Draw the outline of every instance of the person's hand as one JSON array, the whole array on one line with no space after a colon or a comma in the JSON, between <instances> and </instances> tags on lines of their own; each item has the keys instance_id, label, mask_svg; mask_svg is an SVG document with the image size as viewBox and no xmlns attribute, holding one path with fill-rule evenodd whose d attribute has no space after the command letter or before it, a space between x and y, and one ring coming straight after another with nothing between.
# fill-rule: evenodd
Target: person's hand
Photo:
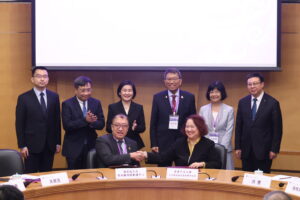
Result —
<instances>
[{"instance_id":1,"label":"person's hand","mask_svg":"<svg viewBox=\"0 0 300 200\"><path fill-rule=\"evenodd\" d=\"M239 149L235 151L236 158L241 159L241 155L242 151Z\"/></svg>"},{"instance_id":2,"label":"person's hand","mask_svg":"<svg viewBox=\"0 0 300 200\"><path fill-rule=\"evenodd\" d=\"M205 166L205 162L195 162L190 165L189 164L189 168L201 168Z\"/></svg>"},{"instance_id":3,"label":"person's hand","mask_svg":"<svg viewBox=\"0 0 300 200\"><path fill-rule=\"evenodd\" d=\"M96 121L97 121L97 116L95 115L89 110L86 115L86 118L85 118L88 123L92 123Z\"/></svg>"},{"instance_id":4,"label":"person's hand","mask_svg":"<svg viewBox=\"0 0 300 200\"><path fill-rule=\"evenodd\" d=\"M27 158L29 156L29 152L27 147L23 147L25 148L21 148L20 151L23 158Z\"/></svg>"},{"instance_id":5,"label":"person's hand","mask_svg":"<svg viewBox=\"0 0 300 200\"><path fill-rule=\"evenodd\" d=\"M130 153L130 158L135 160L139 162L145 159L143 153L141 152L134 152Z\"/></svg>"},{"instance_id":6,"label":"person's hand","mask_svg":"<svg viewBox=\"0 0 300 200\"><path fill-rule=\"evenodd\" d=\"M57 143L56 148L56 153L59 153L61 150L61 145L58 145Z\"/></svg>"},{"instance_id":7,"label":"person's hand","mask_svg":"<svg viewBox=\"0 0 300 200\"><path fill-rule=\"evenodd\" d=\"M152 151L158 153L159 151L159 147L152 147L152 149L151 147Z\"/></svg>"},{"instance_id":8,"label":"person's hand","mask_svg":"<svg viewBox=\"0 0 300 200\"><path fill-rule=\"evenodd\" d=\"M136 120L134 120L133 123L132 127L132 131L134 131L136 129L137 125Z\"/></svg>"},{"instance_id":9,"label":"person's hand","mask_svg":"<svg viewBox=\"0 0 300 200\"><path fill-rule=\"evenodd\" d=\"M277 156L277 154L271 151L270 151L269 155L269 159L272 160L276 158Z\"/></svg>"}]
</instances>

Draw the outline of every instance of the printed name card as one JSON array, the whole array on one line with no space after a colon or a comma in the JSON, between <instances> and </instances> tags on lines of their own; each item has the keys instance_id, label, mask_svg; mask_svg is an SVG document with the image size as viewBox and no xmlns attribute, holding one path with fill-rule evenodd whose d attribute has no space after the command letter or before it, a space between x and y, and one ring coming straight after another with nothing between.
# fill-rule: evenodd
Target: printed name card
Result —
<instances>
[{"instance_id":1,"label":"printed name card","mask_svg":"<svg viewBox=\"0 0 300 200\"><path fill-rule=\"evenodd\" d=\"M69 180L66 172L61 172L63 173L58 173L45 175L41 175L40 177L42 186L44 187L47 186L52 186L56 185L65 184L69 183Z\"/></svg>"},{"instance_id":2,"label":"printed name card","mask_svg":"<svg viewBox=\"0 0 300 200\"><path fill-rule=\"evenodd\" d=\"M177 179L194 180L198 180L198 169L180 168L167 168L166 180L167 179Z\"/></svg>"},{"instance_id":3,"label":"printed name card","mask_svg":"<svg viewBox=\"0 0 300 200\"><path fill-rule=\"evenodd\" d=\"M115 178L118 179L147 179L147 175L146 168L117 168L119 169L115 169Z\"/></svg>"},{"instance_id":4,"label":"printed name card","mask_svg":"<svg viewBox=\"0 0 300 200\"><path fill-rule=\"evenodd\" d=\"M17 188L21 191L22 191L22 192L26 190L25 186L24 185L23 180L9 180L11 181L0 184L0 186L3 185L9 185L13 186Z\"/></svg>"},{"instance_id":5,"label":"printed name card","mask_svg":"<svg viewBox=\"0 0 300 200\"><path fill-rule=\"evenodd\" d=\"M263 175L249 174L245 173L244 175L243 182L242 184L252 186L267 188L270 188L272 177L265 176Z\"/></svg>"},{"instance_id":6,"label":"printed name card","mask_svg":"<svg viewBox=\"0 0 300 200\"><path fill-rule=\"evenodd\" d=\"M296 181L296 179L292 181L288 182L287 186L285 190L286 193L289 193L295 195L300 196L300 181L299 177Z\"/></svg>"}]
</instances>

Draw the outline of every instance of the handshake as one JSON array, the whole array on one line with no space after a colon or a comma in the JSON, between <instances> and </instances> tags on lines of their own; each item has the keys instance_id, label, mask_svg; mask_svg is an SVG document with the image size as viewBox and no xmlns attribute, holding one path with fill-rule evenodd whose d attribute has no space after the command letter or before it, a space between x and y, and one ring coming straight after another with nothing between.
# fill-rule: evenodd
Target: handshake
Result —
<instances>
[{"instance_id":1,"label":"handshake","mask_svg":"<svg viewBox=\"0 0 300 200\"><path fill-rule=\"evenodd\" d=\"M138 151L130 153L130 158L139 162L140 162L148 158L148 153L145 151Z\"/></svg>"}]
</instances>

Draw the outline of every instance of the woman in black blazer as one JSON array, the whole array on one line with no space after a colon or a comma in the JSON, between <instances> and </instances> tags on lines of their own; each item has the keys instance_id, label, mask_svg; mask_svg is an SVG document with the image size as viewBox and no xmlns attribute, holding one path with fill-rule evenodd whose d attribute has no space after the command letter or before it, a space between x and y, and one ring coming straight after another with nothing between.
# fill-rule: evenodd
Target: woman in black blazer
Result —
<instances>
[{"instance_id":1,"label":"woman in black blazer","mask_svg":"<svg viewBox=\"0 0 300 200\"><path fill-rule=\"evenodd\" d=\"M129 121L129 127L128 131L127 136L128 137L136 141L139 149L143 148L145 146L143 141L139 134L145 131L145 122L144 115L143 106L134 102L133 101L136 95L136 88L133 82L128 80L125 80L120 83L117 90L117 95L119 96L120 100L119 102L112 104L109 105L108 109L108 113L106 127L107 132L110 133L112 132L111 127L113 117L118 114L123 114L127 116Z\"/></svg>"},{"instance_id":2,"label":"woman in black blazer","mask_svg":"<svg viewBox=\"0 0 300 200\"><path fill-rule=\"evenodd\" d=\"M192 115L187 118L187 121L183 127L182 131L185 135L185 137L177 139L174 145L169 148L166 152L161 153L145 153L144 151L144 156L148 159L147 163L153 163L170 162L174 161L176 166L187 166L191 168L221 168L221 160L216 151L214 142L203 136L208 133L207 127L203 118L198 115Z\"/></svg>"}]
</instances>

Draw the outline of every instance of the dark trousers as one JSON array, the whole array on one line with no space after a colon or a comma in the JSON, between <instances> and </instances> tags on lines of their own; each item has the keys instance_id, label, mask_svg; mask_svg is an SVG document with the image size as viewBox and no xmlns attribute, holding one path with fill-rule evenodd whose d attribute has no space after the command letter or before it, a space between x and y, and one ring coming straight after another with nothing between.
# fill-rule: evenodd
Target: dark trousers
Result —
<instances>
[{"instance_id":1,"label":"dark trousers","mask_svg":"<svg viewBox=\"0 0 300 200\"><path fill-rule=\"evenodd\" d=\"M53 164L54 156L55 153L49 149L47 145L46 145L43 151L39 153L33 153L29 151L29 155L25 160L24 158L25 169L25 173L29 173L42 172L51 171L52 169Z\"/></svg>"},{"instance_id":2,"label":"dark trousers","mask_svg":"<svg viewBox=\"0 0 300 200\"><path fill-rule=\"evenodd\" d=\"M84 146L79 156L75 158L67 157L66 158L68 166L68 168L69 170L74 169L86 169L87 160L87 156L88 150L87 145L84 145Z\"/></svg>"},{"instance_id":3,"label":"dark trousers","mask_svg":"<svg viewBox=\"0 0 300 200\"><path fill-rule=\"evenodd\" d=\"M271 171L272 160L269 159L261 160L256 159L256 158L253 151L251 151L249 158L243 159L242 160L242 170L246 171L250 171L252 172L258 169L263 171L265 173L270 173Z\"/></svg>"}]
</instances>

